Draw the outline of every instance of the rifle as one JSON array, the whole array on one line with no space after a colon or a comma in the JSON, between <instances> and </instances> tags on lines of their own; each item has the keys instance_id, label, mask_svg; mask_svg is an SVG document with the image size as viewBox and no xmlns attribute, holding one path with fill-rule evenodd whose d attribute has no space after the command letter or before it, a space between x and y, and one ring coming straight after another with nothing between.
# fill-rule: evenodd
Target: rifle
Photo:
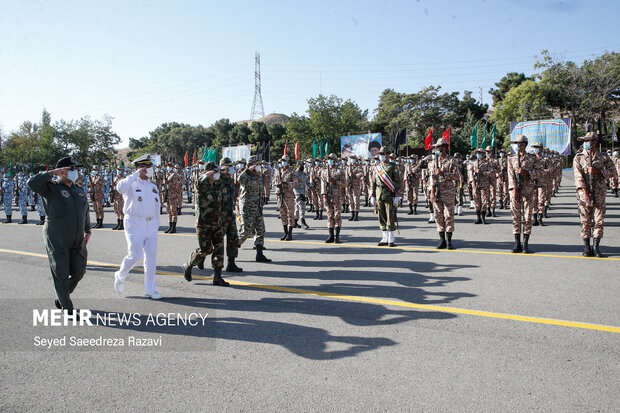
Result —
<instances>
[{"instance_id":1,"label":"rifle","mask_svg":"<svg viewBox=\"0 0 620 413\"><path fill-rule=\"evenodd\" d=\"M326 193L328 198L328 202L330 202L332 199L332 190L330 182L331 177L330 176L330 166L328 163L327 168L327 176L328 178L326 184Z\"/></svg>"},{"instance_id":2,"label":"rifle","mask_svg":"<svg viewBox=\"0 0 620 413\"><path fill-rule=\"evenodd\" d=\"M594 186L594 178L592 173L588 172L588 190L590 198L591 208L591 231L593 231L595 222L594 221L594 210L595 200L594 193L595 195ZM593 147L589 151L589 165L591 168L593 167L592 162L592 153Z\"/></svg>"},{"instance_id":3,"label":"rifle","mask_svg":"<svg viewBox=\"0 0 620 413\"><path fill-rule=\"evenodd\" d=\"M278 167L278 174L279 178L278 182L279 182L276 186L277 190L276 191L277 198L278 208L282 208L283 200L283 195L282 174L281 167Z\"/></svg>"},{"instance_id":4,"label":"rifle","mask_svg":"<svg viewBox=\"0 0 620 413\"><path fill-rule=\"evenodd\" d=\"M435 165L433 177L433 187L434 197L436 200L441 197L440 196L439 176L437 172L439 169L439 156L435 155Z\"/></svg>"},{"instance_id":5,"label":"rifle","mask_svg":"<svg viewBox=\"0 0 620 413\"><path fill-rule=\"evenodd\" d=\"M521 174L517 172L516 176L517 180L517 192L518 190L517 196L519 200L519 211L522 215L523 211L523 207L522 203L523 203L521 194L522 192L522 181ZM521 156L519 150L517 153L518 167L520 171L521 165Z\"/></svg>"}]
</instances>

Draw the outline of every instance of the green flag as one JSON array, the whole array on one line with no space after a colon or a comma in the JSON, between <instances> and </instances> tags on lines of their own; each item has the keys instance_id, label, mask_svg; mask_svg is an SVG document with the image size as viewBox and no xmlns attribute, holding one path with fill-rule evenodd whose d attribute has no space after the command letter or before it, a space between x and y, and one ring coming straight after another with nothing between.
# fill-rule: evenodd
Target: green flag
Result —
<instances>
[{"instance_id":1,"label":"green flag","mask_svg":"<svg viewBox=\"0 0 620 413\"><path fill-rule=\"evenodd\" d=\"M206 147L203 151L203 155L202 157L203 161L207 162L208 161L209 153L209 149L207 148Z\"/></svg>"},{"instance_id":2,"label":"green flag","mask_svg":"<svg viewBox=\"0 0 620 413\"><path fill-rule=\"evenodd\" d=\"M318 142L316 138L313 143L313 158L317 158L318 152Z\"/></svg>"},{"instance_id":3,"label":"green flag","mask_svg":"<svg viewBox=\"0 0 620 413\"><path fill-rule=\"evenodd\" d=\"M213 148L211 153L210 160L212 162L217 163L217 148Z\"/></svg>"},{"instance_id":4,"label":"green flag","mask_svg":"<svg viewBox=\"0 0 620 413\"><path fill-rule=\"evenodd\" d=\"M493 125L492 129L491 130L491 145L494 149L496 146L496 125Z\"/></svg>"},{"instance_id":5,"label":"green flag","mask_svg":"<svg viewBox=\"0 0 620 413\"><path fill-rule=\"evenodd\" d=\"M483 138L482 142L480 147L484 149L487 145L487 124L485 123Z\"/></svg>"},{"instance_id":6,"label":"green flag","mask_svg":"<svg viewBox=\"0 0 620 413\"><path fill-rule=\"evenodd\" d=\"M472 150L473 149L477 148L477 133L478 135L477 122L476 125L475 125L470 138Z\"/></svg>"},{"instance_id":7,"label":"green flag","mask_svg":"<svg viewBox=\"0 0 620 413\"><path fill-rule=\"evenodd\" d=\"M324 158L325 156L325 144L324 140L321 140L319 144L319 152L320 158Z\"/></svg>"},{"instance_id":8,"label":"green flag","mask_svg":"<svg viewBox=\"0 0 620 413\"><path fill-rule=\"evenodd\" d=\"M329 154L329 142L326 138L325 145L325 153L327 157Z\"/></svg>"},{"instance_id":9,"label":"green flag","mask_svg":"<svg viewBox=\"0 0 620 413\"><path fill-rule=\"evenodd\" d=\"M8 171L8 176L11 177L13 176L13 168L12 163L10 163Z\"/></svg>"}]
</instances>

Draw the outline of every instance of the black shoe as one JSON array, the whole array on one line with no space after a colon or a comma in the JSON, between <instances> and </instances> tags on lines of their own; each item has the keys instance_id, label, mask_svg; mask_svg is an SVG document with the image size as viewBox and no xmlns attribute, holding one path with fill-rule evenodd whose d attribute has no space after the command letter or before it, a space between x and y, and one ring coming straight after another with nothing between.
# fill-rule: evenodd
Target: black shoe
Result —
<instances>
[{"instance_id":1,"label":"black shoe","mask_svg":"<svg viewBox=\"0 0 620 413\"><path fill-rule=\"evenodd\" d=\"M356 210L355 215L354 221L359 221L359 211L357 211Z\"/></svg>"},{"instance_id":2,"label":"black shoe","mask_svg":"<svg viewBox=\"0 0 620 413\"><path fill-rule=\"evenodd\" d=\"M486 225L487 224L489 223L486 221L486 217L489 216L485 213L487 212L483 210L481 213L481 217L482 223Z\"/></svg>"},{"instance_id":3,"label":"black shoe","mask_svg":"<svg viewBox=\"0 0 620 413\"><path fill-rule=\"evenodd\" d=\"M496 209L494 207L492 210L492 217L497 217L496 212L495 213Z\"/></svg>"},{"instance_id":4,"label":"black shoe","mask_svg":"<svg viewBox=\"0 0 620 413\"><path fill-rule=\"evenodd\" d=\"M120 219L120 223L118 228L116 229L119 230L124 230L124 224L123 219Z\"/></svg>"},{"instance_id":5,"label":"black shoe","mask_svg":"<svg viewBox=\"0 0 620 413\"><path fill-rule=\"evenodd\" d=\"M307 224L304 217L303 219L302 217L301 221L302 225L303 225L304 229L308 229L310 228Z\"/></svg>"},{"instance_id":6,"label":"black shoe","mask_svg":"<svg viewBox=\"0 0 620 413\"><path fill-rule=\"evenodd\" d=\"M454 250L455 248L452 243L452 232L446 232L447 240L447 249L450 250Z\"/></svg>"},{"instance_id":7,"label":"black shoe","mask_svg":"<svg viewBox=\"0 0 620 413\"><path fill-rule=\"evenodd\" d=\"M182 208L180 207L178 208L177 209L177 215L182 215Z\"/></svg>"},{"instance_id":8,"label":"black shoe","mask_svg":"<svg viewBox=\"0 0 620 413\"><path fill-rule=\"evenodd\" d=\"M257 248L256 261L257 262L262 262L267 263L272 262L272 260L265 257L263 253L264 247L261 245L257 245L256 250Z\"/></svg>"},{"instance_id":9,"label":"black shoe","mask_svg":"<svg viewBox=\"0 0 620 413\"><path fill-rule=\"evenodd\" d=\"M184 278L189 282L193 281L192 280L192 268L193 266L189 263L184 263L182 266L184 273Z\"/></svg>"},{"instance_id":10,"label":"black shoe","mask_svg":"<svg viewBox=\"0 0 620 413\"><path fill-rule=\"evenodd\" d=\"M174 222L173 221L172 226L169 232L167 233L172 234L176 233L176 224L178 223Z\"/></svg>"},{"instance_id":11,"label":"black shoe","mask_svg":"<svg viewBox=\"0 0 620 413\"><path fill-rule=\"evenodd\" d=\"M407 215L413 215L413 205L411 204L409 204L409 213L408 211Z\"/></svg>"},{"instance_id":12,"label":"black shoe","mask_svg":"<svg viewBox=\"0 0 620 413\"><path fill-rule=\"evenodd\" d=\"M313 220L318 220L319 218L319 210L315 210L315 218L314 216Z\"/></svg>"},{"instance_id":13,"label":"black shoe","mask_svg":"<svg viewBox=\"0 0 620 413\"><path fill-rule=\"evenodd\" d=\"M341 228L340 227L336 227L335 230L335 239L334 243L338 244L342 243L341 242L339 237Z\"/></svg>"},{"instance_id":14,"label":"black shoe","mask_svg":"<svg viewBox=\"0 0 620 413\"><path fill-rule=\"evenodd\" d=\"M548 214L549 206L546 206L544 210L544 217L547 218L548 218Z\"/></svg>"},{"instance_id":15,"label":"black shoe","mask_svg":"<svg viewBox=\"0 0 620 413\"><path fill-rule=\"evenodd\" d=\"M347 220L349 221L353 221L355 217L355 212L353 211L351 211L351 217Z\"/></svg>"},{"instance_id":16,"label":"black shoe","mask_svg":"<svg viewBox=\"0 0 620 413\"><path fill-rule=\"evenodd\" d=\"M222 270L223 269L219 268L214 270L213 285L227 287L231 284L228 282L223 279L221 274Z\"/></svg>"},{"instance_id":17,"label":"black shoe","mask_svg":"<svg viewBox=\"0 0 620 413\"><path fill-rule=\"evenodd\" d=\"M487 212L486 215L486 217L490 217L492 216L491 209L490 207L486 212Z\"/></svg>"},{"instance_id":18,"label":"black shoe","mask_svg":"<svg viewBox=\"0 0 620 413\"><path fill-rule=\"evenodd\" d=\"M482 224L481 213L481 211L477 210L476 209L477 220L473 223L476 224Z\"/></svg>"},{"instance_id":19,"label":"black shoe","mask_svg":"<svg viewBox=\"0 0 620 413\"><path fill-rule=\"evenodd\" d=\"M323 218L323 210L321 210L319 214L319 220L322 220Z\"/></svg>"},{"instance_id":20,"label":"black shoe","mask_svg":"<svg viewBox=\"0 0 620 413\"><path fill-rule=\"evenodd\" d=\"M285 239L287 241L292 241L293 239L292 234L294 226L289 226L288 228L288 232Z\"/></svg>"},{"instance_id":21,"label":"black shoe","mask_svg":"<svg viewBox=\"0 0 620 413\"><path fill-rule=\"evenodd\" d=\"M117 225L111 229L114 230L118 230L119 226L120 226L121 220L119 219L117 219Z\"/></svg>"},{"instance_id":22,"label":"black shoe","mask_svg":"<svg viewBox=\"0 0 620 413\"><path fill-rule=\"evenodd\" d=\"M436 249L445 249L447 246L445 235L445 232L439 232L440 239L440 243L436 246Z\"/></svg>"},{"instance_id":23,"label":"black shoe","mask_svg":"<svg viewBox=\"0 0 620 413\"><path fill-rule=\"evenodd\" d=\"M504 202L502 201L500 201L500 209L502 209L503 211L504 207Z\"/></svg>"},{"instance_id":24,"label":"black shoe","mask_svg":"<svg viewBox=\"0 0 620 413\"><path fill-rule=\"evenodd\" d=\"M228 261L228 263L225 271L228 272L242 272L243 270L237 266L235 262L235 258L230 258L229 256Z\"/></svg>"},{"instance_id":25,"label":"black shoe","mask_svg":"<svg viewBox=\"0 0 620 413\"><path fill-rule=\"evenodd\" d=\"M286 239L288 236L288 225L283 225L284 235L279 239L282 241L286 240Z\"/></svg>"},{"instance_id":26,"label":"black shoe","mask_svg":"<svg viewBox=\"0 0 620 413\"><path fill-rule=\"evenodd\" d=\"M324 242L327 243L333 243L334 241L334 228L329 228L329 238Z\"/></svg>"},{"instance_id":27,"label":"black shoe","mask_svg":"<svg viewBox=\"0 0 620 413\"><path fill-rule=\"evenodd\" d=\"M22 221L17 224L26 224L28 223L27 219L27 215L22 215Z\"/></svg>"},{"instance_id":28,"label":"black shoe","mask_svg":"<svg viewBox=\"0 0 620 413\"><path fill-rule=\"evenodd\" d=\"M520 233L518 234L514 234L515 238L515 244L512 250L512 253L519 253L523 252L523 248L521 242L521 235Z\"/></svg>"},{"instance_id":29,"label":"black shoe","mask_svg":"<svg viewBox=\"0 0 620 413\"><path fill-rule=\"evenodd\" d=\"M169 221L169 226L167 230L166 229L165 233L170 233L170 232L172 228L172 223L173 222Z\"/></svg>"},{"instance_id":30,"label":"black shoe","mask_svg":"<svg viewBox=\"0 0 620 413\"><path fill-rule=\"evenodd\" d=\"M547 225L543 223L543 213L539 213L538 215L538 219L540 226L545 226Z\"/></svg>"},{"instance_id":31,"label":"black shoe","mask_svg":"<svg viewBox=\"0 0 620 413\"><path fill-rule=\"evenodd\" d=\"M603 258L604 256L601 252L599 248L600 246L600 242L601 238L593 238L593 255L599 258Z\"/></svg>"},{"instance_id":32,"label":"black shoe","mask_svg":"<svg viewBox=\"0 0 620 413\"><path fill-rule=\"evenodd\" d=\"M58 309L62 309L62 306L59 300L57 299L55 299L54 302L56 308Z\"/></svg>"},{"instance_id":33,"label":"black shoe","mask_svg":"<svg viewBox=\"0 0 620 413\"><path fill-rule=\"evenodd\" d=\"M524 234L523 237L523 253L528 254L534 253L528 247L530 234Z\"/></svg>"},{"instance_id":34,"label":"black shoe","mask_svg":"<svg viewBox=\"0 0 620 413\"><path fill-rule=\"evenodd\" d=\"M532 225L535 226L539 226L538 218L538 214L537 213L533 213L533 221Z\"/></svg>"},{"instance_id":35,"label":"black shoe","mask_svg":"<svg viewBox=\"0 0 620 413\"><path fill-rule=\"evenodd\" d=\"M204 270L204 258L196 265L198 269L203 270Z\"/></svg>"},{"instance_id":36,"label":"black shoe","mask_svg":"<svg viewBox=\"0 0 620 413\"><path fill-rule=\"evenodd\" d=\"M417 215L417 204L414 204L413 214L416 215Z\"/></svg>"},{"instance_id":37,"label":"black shoe","mask_svg":"<svg viewBox=\"0 0 620 413\"><path fill-rule=\"evenodd\" d=\"M45 218L46 218L45 216L41 216L40 219L39 223L35 224L38 225L44 225L45 223Z\"/></svg>"},{"instance_id":38,"label":"black shoe","mask_svg":"<svg viewBox=\"0 0 620 413\"><path fill-rule=\"evenodd\" d=\"M302 227L298 224L298 220L296 219L295 218L293 228L300 228Z\"/></svg>"}]
</instances>

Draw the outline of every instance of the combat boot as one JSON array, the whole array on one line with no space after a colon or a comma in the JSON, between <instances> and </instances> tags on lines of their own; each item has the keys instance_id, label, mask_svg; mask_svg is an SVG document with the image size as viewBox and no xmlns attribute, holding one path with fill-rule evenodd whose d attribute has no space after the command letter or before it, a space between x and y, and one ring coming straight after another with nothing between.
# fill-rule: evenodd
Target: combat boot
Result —
<instances>
[{"instance_id":1,"label":"combat boot","mask_svg":"<svg viewBox=\"0 0 620 413\"><path fill-rule=\"evenodd\" d=\"M219 286L228 287L230 284L222 278L222 269L220 268L215 268L214 271L213 281L213 285Z\"/></svg>"},{"instance_id":2,"label":"combat boot","mask_svg":"<svg viewBox=\"0 0 620 413\"><path fill-rule=\"evenodd\" d=\"M445 233L444 231L440 232L439 233L440 238L440 242L436 247L436 249L444 249L447 247Z\"/></svg>"},{"instance_id":3,"label":"combat boot","mask_svg":"<svg viewBox=\"0 0 620 413\"><path fill-rule=\"evenodd\" d=\"M413 215L413 205L411 204L409 204L409 213L408 211L407 215Z\"/></svg>"},{"instance_id":4,"label":"combat boot","mask_svg":"<svg viewBox=\"0 0 620 413\"><path fill-rule=\"evenodd\" d=\"M296 228L301 228L301 227L298 223L298 219L296 219L295 218L293 227Z\"/></svg>"},{"instance_id":5,"label":"combat boot","mask_svg":"<svg viewBox=\"0 0 620 413\"><path fill-rule=\"evenodd\" d=\"M520 233L516 234L514 234L515 238L515 244L512 250L512 253L519 253L523 252L523 246L522 248Z\"/></svg>"},{"instance_id":6,"label":"combat boot","mask_svg":"<svg viewBox=\"0 0 620 413\"><path fill-rule=\"evenodd\" d=\"M455 248L452 243L452 237L453 233L451 232L446 232L447 240L447 249L451 250L455 249Z\"/></svg>"},{"instance_id":7,"label":"combat boot","mask_svg":"<svg viewBox=\"0 0 620 413\"><path fill-rule=\"evenodd\" d=\"M431 211L429 214L430 214L429 218L428 223L435 223L435 220L434 215Z\"/></svg>"},{"instance_id":8,"label":"combat boot","mask_svg":"<svg viewBox=\"0 0 620 413\"><path fill-rule=\"evenodd\" d=\"M284 235L279 239L282 241L286 240L286 239L288 235L288 227L287 225L283 225Z\"/></svg>"},{"instance_id":9,"label":"combat boot","mask_svg":"<svg viewBox=\"0 0 620 413\"><path fill-rule=\"evenodd\" d=\"M615 188L614 191L614 195L616 198L619 197L619 192L618 188Z\"/></svg>"},{"instance_id":10,"label":"combat boot","mask_svg":"<svg viewBox=\"0 0 620 413\"><path fill-rule=\"evenodd\" d=\"M191 282L192 280L192 269L193 265L189 263L184 263L182 266L184 273L184 277L187 281Z\"/></svg>"},{"instance_id":11,"label":"combat boot","mask_svg":"<svg viewBox=\"0 0 620 413\"><path fill-rule=\"evenodd\" d=\"M169 221L169 226L167 230L166 229L165 233L170 233L170 232L172 228L172 221Z\"/></svg>"},{"instance_id":12,"label":"combat boot","mask_svg":"<svg viewBox=\"0 0 620 413\"><path fill-rule=\"evenodd\" d=\"M378 246L386 246L388 243L388 231L382 231L382 238L378 244Z\"/></svg>"},{"instance_id":13,"label":"combat boot","mask_svg":"<svg viewBox=\"0 0 620 413\"><path fill-rule=\"evenodd\" d=\"M533 221L532 225L535 226L539 226L538 218L538 214L537 213L533 213Z\"/></svg>"},{"instance_id":14,"label":"combat boot","mask_svg":"<svg viewBox=\"0 0 620 413\"><path fill-rule=\"evenodd\" d=\"M365 207L368 207L369 205L369 200L366 196L365 201L363 206Z\"/></svg>"},{"instance_id":15,"label":"combat boot","mask_svg":"<svg viewBox=\"0 0 620 413\"><path fill-rule=\"evenodd\" d=\"M263 245L257 245L256 248L257 251L255 260L258 262L269 263L273 261L264 256L263 251L264 249Z\"/></svg>"},{"instance_id":16,"label":"combat boot","mask_svg":"<svg viewBox=\"0 0 620 413\"><path fill-rule=\"evenodd\" d=\"M486 220L486 217L487 215L485 210L484 209L481 213L481 217L482 223L486 225L487 224L488 224Z\"/></svg>"},{"instance_id":17,"label":"combat boot","mask_svg":"<svg viewBox=\"0 0 620 413\"><path fill-rule=\"evenodd\" d=\"M177 215L182 215L182 207L178 207L177 210Z\"/></svg>"},{"instance_id":18,"label":"combat boot","mask_svg":"<svg viewBox=\"0 0 620 413\"><path fill-rule=\"evenodd\" d=\"M355 214L354 221L359 221L359 211L356 211Z\"/></svg>"},{"instance_id":19,"label":"combat boot","mask_svg":"<svg viewBox=\"0 0 620 413\"><path fill-rule=\"evenodd\" d=\"M26 224L28 223L27 219L27 215L22 215L22 221L17 224Z\"/></svg>"},{"instance_id":20,"label":"combat boot","mask_svg":"<svg viewBox=\"0 0 620 413\"><path fill-rule=\"evenodd\" d=\"M583 240L584 246L584 250L582 254L585 257L591 257L593 256L593 252L590 246L590 238L584 238Z\"/></svg>"},{"instance_id":21,"label":"combat boot","mask_svg":"<svg viewBox=\"0 0 620 413\"><path fill-rule=\"evenodd\" d=\"M121 220L119 219L117 219L117 225L111 229L114 230L118 230L118 228L120 225Z\"/></svg>"},{"instance_id":22,"label":"combat boot","mask_svg":"<svg viewBox=\"0 0 620 413\"><path fill-rule=\"evenodd\" d=\"M314 204L310 204L310 209L306 212L314 212Z\"/></svg>"},{"instance_id":23,"label":"combat boot","mask_svg":"<svg viewBox=\"0 0 620 413\"><path fill-rule=\"evenodd\" d=\"M302 225L303 225L304 229L308 229L310 228L307 224L304 217L303 219L302 217L301 221Z\"/></svg>"},{"instance_id":24,"label":"combat boot","mask_svg":"<svg viewBox=\"0 0 620 413\"><path fill-rule=\"evenodd\" d=\"M293 239L292 234L294 226L289 226L287 235L285 239L287 241L292 241Z\"/></svg>"},{"instance_id":25,"label":"combat boot","mask_svg":"<svg viewBox=\"0 0 620 413\"><path fill-rule=\"evenodd\" d=\"M172 225L172 227L169 233L172 234L176 233L177 232L176 230L177 222L173 222Z\"/></svg>"},{"instance_id":26,"label":"combat boot","mask_svg":"<svg viewBox=\"0 0 620 413\"><path fill-rule=\"evenodd\" d=\"M203 257L197 265L196 265L198 269L203 270L204 270L204 259Z\"/></svg>"},{"instance_id":27,"label":"combat boot","mask_svg":"<svg viewBox=\"0 0 620 413\"><path fill-rule=\"evenodd\" d=\"M124 230L124 224L123 219L118 220L120 221L120 224L118 228L116 229L119 230Z\"/></svg>"},{"instance_id":28,"label":"combat boot","mask_svg":"<svg viewBox=\"0 0 620 413\"><path fill-rule=\"evenodd\" d=\"M545 226L547 225L543 223L543 218L544 214L542 213L537 214L539 215L539 222L540 226Z\"/></svg>"},{"instance_id":29,"label":"combat boot","mask_svg":"<svg viewBox=\"0 0 620 413\"><path fill-rule=\"evenodd\" d=\"M35 205L31 205L30 208L31 206L31 211L35 211Z\"/></svg>"},{"instance_id":30,"label":"combat boot","mask_svg":"<svg viewBox=\"0 0 620 413\"><path fill-rule=\"evenodd\" d=\"M319 218L319 210L315 210L315 218L314 216L313 220L318 220Z\"/></svg>"},{"instance_id":31,"label":"combat boot","mask_svg":"<svg viewBox=\"0 0 620 413\"><path fill-rule=\"evenodd\" d=\"M321 210L319 216L319 220L322 220L323 218L323 210Z\"/></svg>"},{"instance_id":32,"label":"combat boot","mask_svg":"<svg viewBox=\"0 0 620 413\"><path fill-rule=\"evenodd\" d=\"M340 236L340 232L341 228L340 227L336 227L335 230L335 238L334 243L339 244L341 243L339 236Z\"/></svg>"},{"instance_id":33,"label":"combat boot","mask_svg":"<svg viewBox=\"0 0 620 413\"><path fill-rule=\"evenodd\" d=\"M327 243L333 243L334 241L334 228L329 228L329 238L324 242Z\"/></svg>"},{"instance_id":34,"label":"combat boot","mask_svg":"<svg viewBox=\"0 0 620 413\"><path fill-rule=\"evenodd\" d=\"M480 210L476 210L477 220L473 223L478 224L482 224L481 213L481 211Z\"/></svg>"},{"instance_id":35,"label":"combat boot","mask_svg":"<svg viewBox=\"0 0 620 413\"><path fill-rule=\"evenodd\" d=\"M396 246L395 241L395 237L393 231L389 230L388 231L388 246L390 247L394 247Z\"/></svg>"},{"instance_id":36,"label":"combat boot","mask_svg":"<svg viewBox=\"0 0 620 413\"><path fill-rule=\"evenodd\" d=\"M546 206L544 209L544 218L548 218L548 214L549 206Z\"/></svg>"},{"instance_id":37,"label":"combat boot","mask_svg":"<svg viewBox=\"0 0 620 413\"><path fill-rule=\"evenodd\" d=\"M504 201L502 200L500 200L500 209L503 210L504 208Z\"/></svg>"},{"instance_id":38,"label":"combat boot","mask_svg":"<svg viewBox=\"0 0 620 413\"><path fill-rule=\"evenodd\" d=\"M530 234L524 234L523 237L523 253L528 254L534 253L528 247Z\"/></svg>"},{"instance_id":39,"label":"combat boot","mask_svg":"<svg viewBox=\"0 0 620 413\"><path fill-rule=\"evenodd\" d=\"M594 256L601 258L605 257L604 256L601 252L599 248L601 238L593 238L593 252Z\"/></svg>"},{"instance_id":40,"label":"combat boot","mask_svg":"<svg viewBox=\"0 0 620 413\"><path fill-rule=\"evenodd\" d=\"M41 216L40 218L40 222L35 225L44 225L45 223L45 218L46 218L45 216Z\"/></svg>"},{"instance_id":41,"label":"combat boot","mask_svg":"<svg viewBox=\"0 0 620 413\"><path fill-rule=\"evenodd\" d=\"M417 204L414 204L414 208L413 213L415 215L417 215Z\"/></svg>"},{"instance_id":42,"label":"combat boot","mask_svg":"<svg viewBox=\"0 0 620 413\"><path fill-rule=\"evenodd\" d=\"M486 212L486 217L490 217L492 216L491 209L490 207Z\"/></svg>"},{"instance_id":43,"label":"combat boot","mask_svg":"<svg viewBox=\"0 0 620 413\"><path fill-rule=\"evenodd\" d=\"M497 217L496 213L496 209L494 206L492 209L492 217Z\"/></svg>"}]
</instances>

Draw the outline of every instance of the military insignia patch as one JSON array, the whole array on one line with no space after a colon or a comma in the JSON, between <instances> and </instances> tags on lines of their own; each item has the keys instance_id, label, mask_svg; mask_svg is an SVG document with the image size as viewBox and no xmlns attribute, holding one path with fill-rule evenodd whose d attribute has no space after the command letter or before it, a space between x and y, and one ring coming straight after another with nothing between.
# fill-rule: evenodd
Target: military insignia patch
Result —
<instances>
[{"instance_id":1,"label":"military insignia patch","mask_svg":"<svg viewBox=\"0 0 620 413\"><path fill-rule=\"evenodd\" d=\"M70 197L70 193L66 190L61 190L61 195L66 198L69 198Z\"/></svg>"},{"instance_id":2,"label":"military insignia patch","mask_svg":"<svg viewBox=\"0 0 620 413\"><path fill-rule=\"evenodd\" d=\"M83 197L86 195L82 192L78 192L78 195L82 197Z\"/></svg>"},{"instance_id":3,"label":"military insignia patch","mask_svg":"<svg viewBox=\"0 0 620 413\"><path fill-rule=\"evenodd\" d=\"M152 189L153 193L157 193L157 190L154 188Z\"/></svg>"},{"instance_id":4,"label":"military insignia patch","mask_svg":"<svg viewBox=\"0 0 620 413\"><path fill-rule=\"evenodd\" d=\"M138 201L142 201L142 197L140 197L142 196L138 197Z\"/></svg>"}]
</instances>

